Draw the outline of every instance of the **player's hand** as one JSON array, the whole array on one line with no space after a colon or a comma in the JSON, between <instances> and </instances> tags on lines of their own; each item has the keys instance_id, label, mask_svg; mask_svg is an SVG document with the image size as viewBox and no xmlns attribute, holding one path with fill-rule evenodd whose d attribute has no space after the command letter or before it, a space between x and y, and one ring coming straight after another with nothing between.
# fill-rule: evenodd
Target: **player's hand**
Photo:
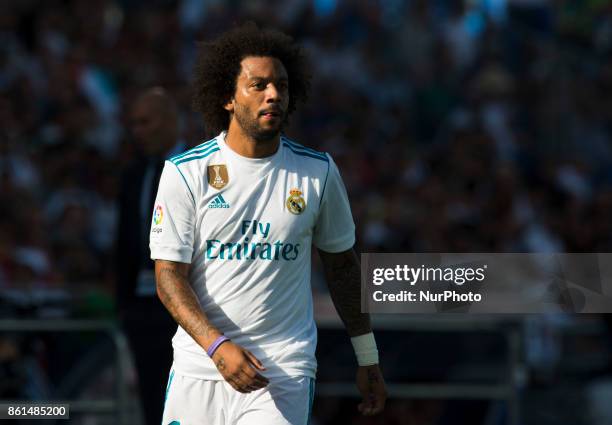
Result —
<instances>
[{"instance_id":1,"label":"player's hand","mask_svg":"<svg viewBox=\"0 0 612 425\"><path fill-rule=\"evenodd\" d=\"M362 401L358 406L358 410L365 416L370 416L378 414L384 410L387 394L385 383L382 374L378 365L372 365L370 366L362 366L358 367L356 380L359 391L362 397Z\"/></svg>"},{"instance_id":2,"label":"player's hand","mask_svg":"<svg viewBox=\"0 0 612 425\"><path fill-rule=\"evenodd\" d=\"M242 393L249 393L262 388L268 385L269 380L258 372L266 370L261 362L249 351L231 341L227 341L220 345L213 355L213 360L217 368L227 382L236 390Z\"/></svg>"}]
</instances>

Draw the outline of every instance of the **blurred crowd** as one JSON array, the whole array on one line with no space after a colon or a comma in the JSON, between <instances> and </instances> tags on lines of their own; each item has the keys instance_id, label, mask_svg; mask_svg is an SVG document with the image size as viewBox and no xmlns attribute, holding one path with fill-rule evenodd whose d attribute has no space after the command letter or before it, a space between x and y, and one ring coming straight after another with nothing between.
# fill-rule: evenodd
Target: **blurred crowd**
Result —
<instances>
[{"instance_id":1,"label":"blurred crowd","mask_svg":"<svg viewBox=\"0 0 612 425\"><path fill-rule=\"evenodd\" d=\"M117 235L119 177L122 169L142 151L130 133L128 112L136 97L149 87L162 86L178 101L182 138L190 147L210 138L202 118L190 109L190 81L198 41L211 39L231 26L249 20L286 31L306 47L314 71L310 101L295 113L286 134L300 143L331 153L339 166L349 193L357 226L358 250L367 252L610 252L612 248L612 3L605 0L228 0L3 0L0 16L0 294L44 293L43 298L82 296L84 314L112 314L112 294L116 280L115 243ZM0 361L21 358L14 345L0 339ZM1 370L1 376L20 376L20 372ZM24 395L6 391L7 379L0 392L16 397ZM29 395L45 393L29 385ZM38 345L29 351L42 358ZM15 379L14 389L27 378Z\"/></svg>"},{"instance_id":2,"label":"blurred crowd","mask_svg":"<svg viewBox=\"0 0 612 425\"><path fill-rule=\"evenodd\" d=\"M182 137L191 146L207 139L205 124L191 109L189 84L198 41L211 38L233 25L248 19L289 32L308 49L314 76L310 101L292 118L288 136L308 146L331 153L339 165L351 198L361 251L591 252L612 250L612 142L612 6L606 1L489 0L416 0L368 1L312 0L270 1L4 0L0 17L0 288L62 288L73 293L94 288L110 294L114 283L114 244L117 228L117 199L119 170L139 151L129 132L127 112L136 95L150 86L162 86L172 94L180 106Z\"/></svg>"}]
</instances>

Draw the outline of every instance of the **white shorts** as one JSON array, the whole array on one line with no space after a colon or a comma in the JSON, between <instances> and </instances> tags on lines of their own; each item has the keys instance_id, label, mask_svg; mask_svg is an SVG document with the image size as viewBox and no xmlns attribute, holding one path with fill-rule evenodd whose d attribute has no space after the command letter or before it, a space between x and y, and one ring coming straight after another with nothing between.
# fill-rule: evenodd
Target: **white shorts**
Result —
<instances>
[{"instance_id":1,"label":"white shorts","mask_svg":"<svg viewBox=\"0 0 612 425\"><path fill-rule=\"evenodd\" d=\"M271 380L267 387L247 394L236 391L225 381L204 380L181 375L172 369L170 374L166 394L162 425L256 425L260 424L273 425L309 425L314 392L314 379L307 377L290 377Z\"/></svg>"}]
</instances>

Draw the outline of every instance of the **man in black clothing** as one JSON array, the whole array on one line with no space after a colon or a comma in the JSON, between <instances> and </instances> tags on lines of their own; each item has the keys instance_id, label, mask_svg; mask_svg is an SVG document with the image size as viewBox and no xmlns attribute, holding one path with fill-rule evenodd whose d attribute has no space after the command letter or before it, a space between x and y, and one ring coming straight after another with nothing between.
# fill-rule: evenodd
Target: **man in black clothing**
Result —
<instances>
[{"instance_id":1,"label":"man in black clothing","mask_svg":"<svg viewBox=\"0 0 612 425\"><path fill-rule=\"evenodd\" d=\"M153 263L149 257L149 233L154 200L165 158L185 148L178 140L178 115L175 103L162 88L153 88L142 93L135 101L130 112L130 124L132 135L138 146L139 155L126 167L121 178L119 231L117 237L117 301L119 316L129 341L138 375L141 401L147 425L161 423L168 369L172 362L172 348L169 342L178 327L156 296Z\"/></svg>"}]
</instances>

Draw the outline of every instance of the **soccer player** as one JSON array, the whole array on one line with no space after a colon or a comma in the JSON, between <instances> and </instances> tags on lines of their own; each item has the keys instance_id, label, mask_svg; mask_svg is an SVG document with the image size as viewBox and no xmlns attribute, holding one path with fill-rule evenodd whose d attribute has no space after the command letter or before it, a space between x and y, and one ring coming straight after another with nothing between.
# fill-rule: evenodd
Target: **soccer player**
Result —
<instances>
[{"instance_id":1,"label":"soccer player","mask_svg":"<svg viewBox=\"0 0 612 425\"><path fill-rule=\"evenodd\" d=\"M207 126L220 132L217 137L166 161L155 202L150 238L151 256L154 260L158 296L180 326L173 339L174 359L168 383L163 424L231 424L306 425L309 421L314 389L316 335L310 286L311 244L319 250L333 302L352 340L358 362L357 385L363 399L358 408L365 416L382 412L386 398L385 384L378 363L378 354L368 315L360 312L360 270L354 246L354 225L345 189L336 166L329 155L307 148L285 137L281 132L296 104L305 99L309 82L303 50L284 34L249 24L239 27L202 46L196 69L194 105L202 112Z\"/></svg>"}]
</instances>

